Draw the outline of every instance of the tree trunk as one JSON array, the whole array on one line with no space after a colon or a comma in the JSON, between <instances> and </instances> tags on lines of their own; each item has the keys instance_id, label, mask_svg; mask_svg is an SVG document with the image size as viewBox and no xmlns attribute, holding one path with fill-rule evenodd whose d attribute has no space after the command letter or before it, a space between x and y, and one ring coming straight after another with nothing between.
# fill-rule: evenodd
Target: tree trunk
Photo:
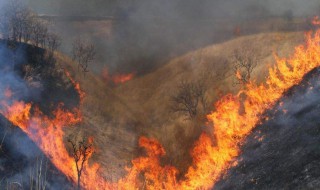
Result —
<instances>
[{"instance_id":1,"label":"tree trunk","mask_svg":"<svg viewBox=\"0 0 320 190\"><path fill-rule=\"evenodd\" d=\"M78 185L77 189L80 190L81 188L80 184L80 180L81 174L78 173Z\"/></svg>"}]
</instances>

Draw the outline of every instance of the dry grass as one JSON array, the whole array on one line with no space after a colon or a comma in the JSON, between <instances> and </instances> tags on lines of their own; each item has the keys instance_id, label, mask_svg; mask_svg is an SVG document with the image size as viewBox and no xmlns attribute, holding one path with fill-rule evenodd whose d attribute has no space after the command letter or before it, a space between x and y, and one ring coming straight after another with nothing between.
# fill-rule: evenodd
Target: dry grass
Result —
<instances>
[{"instance_id":1,"label":"dry grass","mask_svg":"<svg viewBox=\"0 0 320 190\"><path fill-rule=\"evenodd\" d=\"M157 138L165 147L168 155L171 155L167 159L183 170L193 141L202 130L207 130L204 123L187 121L180 115L175 115L168 110L170 103L170 95L176 91L176 87L181 80L189 80L194 81L205 75L209 88L208 95L208 99L211 105L218 100L220 96L228 92L237 92L239 87L233 85L234 76L232 72L227 72L225 77L221 81L215 76L229 66L234 49L243 45L251 46L255 49L260 49L262 57L262 59L255 71L253 78L259 81L263 80L267 72L267 65L274 62L274 53L284 56L290 54L294 46L303 40L303 33L272 33L268 34L261 34L249 36L245 36L220 44L207 47L197 51L191 52L183 56L176 58L163 67L154 72L142 77L136 79L118 87L115 91L118 96L125 100L130 107L135 107L138 113L143 115L146 126L144 130L149 136Z\"/></svg>"},{"instance_id":2,"label":"dry grass","mask_svg":"<svg viewBox=\"0 0 320 190\"><path fill-rule=\"evenodd\" d=\"M181 80L197 80L201 75L207 78L206 82L209 87L208 99L211 104L218 100L221 95L230 92L234 92L238 90L237 86L232 85L233 77L232 72L227 72L225 78L218 80L215 75L230 64L233 50L243 44L260 49L263 58L255 71L254 76L258 81L264 80L268 65L273 63L273 52L285 57L293 51L293 47L304 39L302 33L268 33L241 37L224 43L211 46L187 54L172 60L162 67L153 72L135 79L115 88L110 88L97 77L90 73L85 78L77 69L77 65L67 57L60 54L56 55L60 65L69 71L81 85L86 93L86 97L82 109L84 116L84 123L80 126L82 130L74 129L68 130L67 134L75 133L79 131L83 133L93 135L95 139L95 145L98 150L93 159L100 162L109 180L116 180L119 176L124 175L124 166L130 164L130 160L137 156L137 138L141 135L157 138L164 146L168 155L163 161L175 165L183 171L185 167L191 160L188 156L190 147L202 130L211 130L206 128L203 122L187 121L180 115L173 114L169 111L170 103L170 95L175 92L177 86Z\"/></svg>"}]
</instances>

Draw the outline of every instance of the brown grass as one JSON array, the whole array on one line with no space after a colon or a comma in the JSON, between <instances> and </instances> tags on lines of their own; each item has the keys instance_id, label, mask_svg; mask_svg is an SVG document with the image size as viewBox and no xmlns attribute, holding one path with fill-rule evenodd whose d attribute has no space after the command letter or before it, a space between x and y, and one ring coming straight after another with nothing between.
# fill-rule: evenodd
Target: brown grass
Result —
<instances>
[{"instance_id":1,"label":"brown grass","mask_svg":"<svg viewBox=\"0 0 320 190\"><path fill-rule=\"evenodd\" d=\"M109 180L115 180L125 173L123 169L125 165L129 165L131 159L138 155L137 140L140 135L157 138L164 146L168 155L163 161L172 164L184 172L185 167L191 160L188 155L194 141L203 130L211 130L202 122L184 120L183 116L171 113L168 108L170 107L170 97L175 91L177 86L181 80L195 80L204 75L208 78L206 82L209 87L208 98L211 105L218 100L221 95L230 92L234 92L238 90L237 86L232 85L233 75L230 71L223 80L218 80L214 77L225 66L221 60L226 60L226 67L230 63L233 50L243 44L261 49L262 59L254 73L254 78L259 81L263 80L267 70L267 65L273 64L273 52L285 57L292 52L295 45L300 43L303 39L303 33L269 33L249 36L244 36L224 43L211 46L183 55L172 60L162 67L153 72L135 79L115 88L108 87L102 80L90 73L84 78L77 69L77 65L64 55L57 54L59 64L69 71L81 85L86 93L86 97L82 109L84 116L84 123L80 126L82 130L76 129L67 130L68 135L79 131L94 136L97 149L94 160L100 162Z\"/></svg>"}]
</instances>

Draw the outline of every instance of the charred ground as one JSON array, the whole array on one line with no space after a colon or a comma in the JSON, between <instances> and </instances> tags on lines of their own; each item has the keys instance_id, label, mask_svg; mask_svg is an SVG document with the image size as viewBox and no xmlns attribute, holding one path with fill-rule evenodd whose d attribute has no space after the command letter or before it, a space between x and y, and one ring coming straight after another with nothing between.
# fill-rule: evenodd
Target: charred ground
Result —
<instances>
[{"instance_id":1,"label":"charred ground","mask_svg":"<svg viewBox=\"0 0 320 190\"><path fill-rule=\"evenodd\" d=\"M316 68L305 76L303 81L298 85L293 87L289 90L272 110L267 111L265 118L269 118L255 128L242 147L242 155L237 159L238 165L226 173L220 181L216 184L215 189L319 189L320 185L320 151L319 147L320 141L320 124L319 117L320 111L319 107L320 103L319 95L320 83L320 69Z\"/></svg>"},{"instance_id":2,"label":"charred ground","mask_svg":"<svg viewBox=\"0 0 320 190\"><path fill-rule=\"evenodd\" d=\"M46 184L46 187L50 189L70 189L73 185L50 161L30 138L18 127L13 125L1 115L0 120L0 134L1 138L0 161L0 176L1 180L0 187L2 189L29 189L40 183ZM42 184L41 187L45 187Z\"/></svg>"}]
</instances>

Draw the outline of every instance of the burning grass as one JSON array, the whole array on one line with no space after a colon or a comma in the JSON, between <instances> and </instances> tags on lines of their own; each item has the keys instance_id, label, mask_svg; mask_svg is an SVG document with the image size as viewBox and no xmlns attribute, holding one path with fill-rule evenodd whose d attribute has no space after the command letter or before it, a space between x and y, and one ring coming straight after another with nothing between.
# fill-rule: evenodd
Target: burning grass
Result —
<instances>
[{"instance_id":1,"label":"burning grass","mask_svg":"<svg viewBox=\"0 0 320 190\"><path fill-rule=\"evenodd\" d=\"M111 82L115 85L116 85L120 84L125 83L131 80L135 77L135 73L121 74L123 73L117 74L118 73L111 75L109 72L108 68L104 68L102 71L101 75L102 79L106 82L105 83L109 84Z\"/></svg>"},{"instance_id":2,"label":"burning grass","mask_svg":"<svg viewBox=\"0 0 320 190\"><path fill-rule=\"evenodd\" d=\"M286 59L276 58L277 63L269 69L269 75L264 84L257 85L255 82L251 82L241 91L236 95L230 94L225 96L215 104L215 111L207 116L209 122L212 128L213 134L203 133L195 143L194 147L191 151L191 155L193 159L192 164L188 169L185 175L180 179L177 178L178 170L172 166L165 166L161 165L160 160L165 154L165 150L157 140L141 137L138 144L146 150L145 155L132 160L131 165L127 170L128 174L116 183L106 181L99 173L99 165L95 163L90 165L86 162L85 168L82 178L82 186L86 189L139 189L143 188L148 189L210 189L224 172L234 165L236 165L235 159L240 153L239 147L257 124L263 119L262 114L273 106L282 96L291 87L300 83L304 75L320 65L320 30L314 34L307 34L306 44L296 47L295 52L292 57ZM64 133L63 129L81 122L81 114L79 109L67 110L59 107L52 113L53 117L49 117L44 114L31 103L27 103L20 101L13 101L13 103L7 104L2 104L2 109L1 113L7 117L11 122L20 127L33 139L52 161L56 167L72 180L76 182L76 174L75 165L65 146L63 141ZM81 98L81 91L79 95Z\"/></svg>"}]
</instances>

